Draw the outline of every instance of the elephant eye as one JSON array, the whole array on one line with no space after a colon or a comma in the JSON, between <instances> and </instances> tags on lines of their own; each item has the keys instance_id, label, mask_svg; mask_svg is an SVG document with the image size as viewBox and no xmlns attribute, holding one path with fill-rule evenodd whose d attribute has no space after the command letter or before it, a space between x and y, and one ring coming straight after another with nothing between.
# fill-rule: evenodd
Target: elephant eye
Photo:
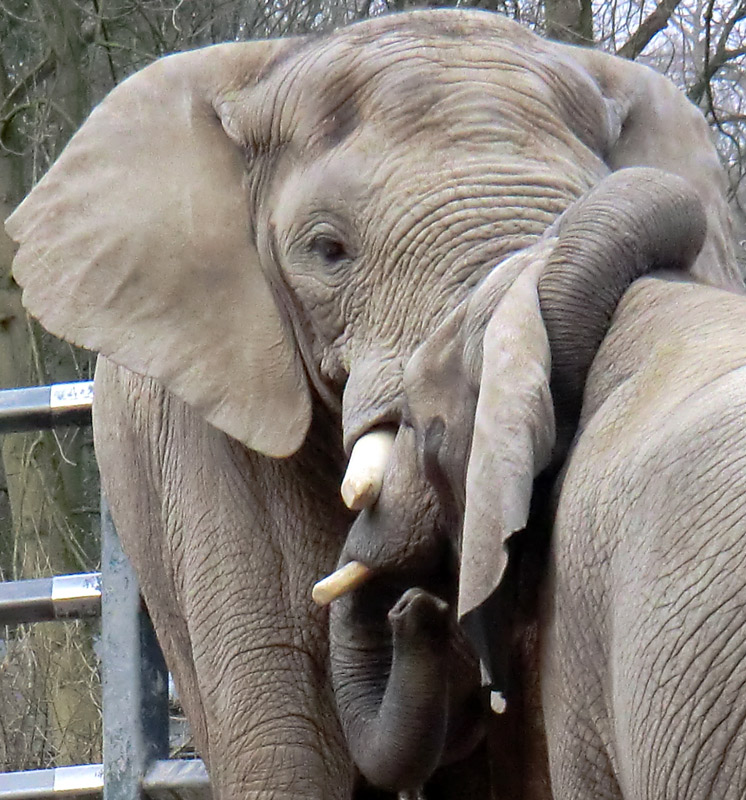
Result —
<instances>
[{"instance_id":1,"label":"elephant eye","mask_svg":"<svg viewBox=\"0 0 746 800\"><path fill-rule=\"evenodd\" d=\"M348 257L347 250L343 242L338 239L328 235L320 235L315 237L310 243L309 250L315 253L325 260L327 263L336 264Z\"/></svg>"}]
</instances>

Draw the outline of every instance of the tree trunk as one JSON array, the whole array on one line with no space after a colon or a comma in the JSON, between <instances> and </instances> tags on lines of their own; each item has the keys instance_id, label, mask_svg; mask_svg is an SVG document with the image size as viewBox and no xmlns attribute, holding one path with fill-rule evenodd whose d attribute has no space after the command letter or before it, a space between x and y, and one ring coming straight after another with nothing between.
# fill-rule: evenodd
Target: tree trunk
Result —
<instances>
[{"instance_id":1,"label":"tree trunk","mask_svg":"<svg viewBox=\"0 0 746 800\"><path fill-rule=\"evenodd\" d=\"M573 44L593 44L592 9L591 0L545 0L544 4L546 31L548 37Z\"/></svg>"},{"instance_id":2,"label":"tree trunk","mask_svg":"<svg viewBox=\"0 0 746 800\"><path fill-rule=\"evenodd\" d=\"M0 728L0 758L5 769L85 762L100 757L100 728L94 659L89 628L85 623L52 623L16 629L8 642L3 666L9 678L0 695L4 723ZM3 579L19 579L90 569L98 559L90 554L92 509L82 477L81 460L92 461L90 431L68 431L53 433L14 434L3 436L0 514L3 522L0 567ZM86 364L86 358L76 357L69 346L57 343L51 358L42 356L40 348L41 331L22 309L19 289L10 276L15 247L0 225L0 387L5 388L78 378L79 363ZM80 71L82 52L70 30L74 24L72 7L47 2L39 11L56 58L44 60L45 67L54 62L53 79L65 88L60 102L62 146L87 109L87 95ZM31 149L12 114L3 129L0 153L0 219L5 220L25 192L23 155ZM0 96L10 98L12 89L4 65L0 60ZM27 86L13 99L18 106L26 100ZM34 130L31 136L42 141L44 132Z\"/></svg>"}]
</instances>

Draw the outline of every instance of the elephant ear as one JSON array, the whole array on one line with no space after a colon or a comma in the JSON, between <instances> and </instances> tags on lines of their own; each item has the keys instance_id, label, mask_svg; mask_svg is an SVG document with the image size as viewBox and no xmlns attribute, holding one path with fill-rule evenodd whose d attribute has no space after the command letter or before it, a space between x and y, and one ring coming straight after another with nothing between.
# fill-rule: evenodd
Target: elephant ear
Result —
<instances>
[{"instance_id":1,"label":"elephant ear","mask_svg":"<svg viewBox=\"0 0 746 800\"><path fill-rule=\"evenodd\" d=\"M44 178L7 221L7 231L20 245L13 268L27 308L49 331L80 346L100 352L122 366L157 379L212 423L251 448L276 458L294 453L305 437L310 420L310 394L300 358L260 268L244 182L247 172L246 153L227 135L236 123L222 118L240 90L252 87L289 42L263 42L220 45L164 58L122 83L97 107Z\"/></svg>"},{"instance_id":2,"label":"elephant ear","mask_svg":"<svg viewBox=\"0 0 746 800\"><path fill-rule=\"evenodd\" d=\"M732 220L727 201L727 184L725 172L713 143L710 129L703 115L671 81L646 66L590 49L563 47L589 73L599 88L604 99L607 115L607 140L602 155L611 170L618 170L629 167L654 167L684 178L694 187L707 214L707 235L703 248L689 271L701 281L728 289L743 290L744 282L735 254Z\"/></svg>"},{"instance_id":3,"label":"elephant ear","mask_svg":"<svg viewBox=\"0 0 746 800\"><path fill-rule=\"evenodd\" d=\"M527 527L534 477L549 464L555 440L555 419L549 385L551 360L549 343L540 310L537 282L546 263L541 258L518 277L497 306L485 331L481 383L476 409L472 445L467 470L458 605L459 620L481 658L486 682L501 686L503 669L498 662L505 655L490 651L495 642L504 647L506 638L494 635L495 621L493 603L508 566L508 547L511 536Z\"/></svg>"}]
</instances>

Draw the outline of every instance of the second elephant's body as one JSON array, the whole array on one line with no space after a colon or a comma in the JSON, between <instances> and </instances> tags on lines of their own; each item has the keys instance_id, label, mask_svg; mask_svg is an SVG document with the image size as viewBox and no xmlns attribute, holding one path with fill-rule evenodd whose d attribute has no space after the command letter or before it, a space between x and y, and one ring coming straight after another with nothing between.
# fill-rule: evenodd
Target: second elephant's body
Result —
<instances>
[{"instance_id":1,"label":"second elephant's body","mask_svg":"<svg viewBox=\"0 0 746 800\"><path fill-rule=\"evenodd\" d=\"M557 798L624 798L630 800L741 798L746 790L746 616L746 299L700 286L645 279L628 291L589 376L581 435L567 468L556 518L544 636L543 692L554 793Z\"/></svg>"}]
</instances>

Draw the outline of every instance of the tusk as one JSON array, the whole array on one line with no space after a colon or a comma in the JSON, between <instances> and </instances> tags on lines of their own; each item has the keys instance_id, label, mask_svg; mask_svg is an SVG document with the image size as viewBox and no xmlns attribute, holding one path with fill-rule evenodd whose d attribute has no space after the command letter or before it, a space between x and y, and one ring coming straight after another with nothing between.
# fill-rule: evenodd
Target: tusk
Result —
<instances>
[{"instance_id":1,"label":"tusk","mask_svg":"<svg viewBox=\"0 0 746 800\"><path fill-rule=\"evenodd\" d=\"M353 447L346 473L341 488L342 498L349 509L357 511L372 506L379 496L383 481L383 477L395 439L395 432L388 429L378 429L365 434L359 438Z\"/></svg>"},{"instance_id":2,"label":"tusk","mask_svg":"<svg viewBox=\"0 0 746 800\"><path fill-rule=\"evenodd\" d=\"M505 712L507 705L504 695L498 691L490 691L490 705L493 712L499 715Z\"/></svg>"},{"instance_id":3,"label":"tusk","mask_svg":"<svg viewBox=\"0 0 746 800\"><path fill-rule=\"evenodd\" d=\"M314 585L312 591L312 598L316 604L323 606L327 605L339 597L355 589L369 579L373 573L372 569L357 561L351 561Z\"/></svg>"}]
</instances>

